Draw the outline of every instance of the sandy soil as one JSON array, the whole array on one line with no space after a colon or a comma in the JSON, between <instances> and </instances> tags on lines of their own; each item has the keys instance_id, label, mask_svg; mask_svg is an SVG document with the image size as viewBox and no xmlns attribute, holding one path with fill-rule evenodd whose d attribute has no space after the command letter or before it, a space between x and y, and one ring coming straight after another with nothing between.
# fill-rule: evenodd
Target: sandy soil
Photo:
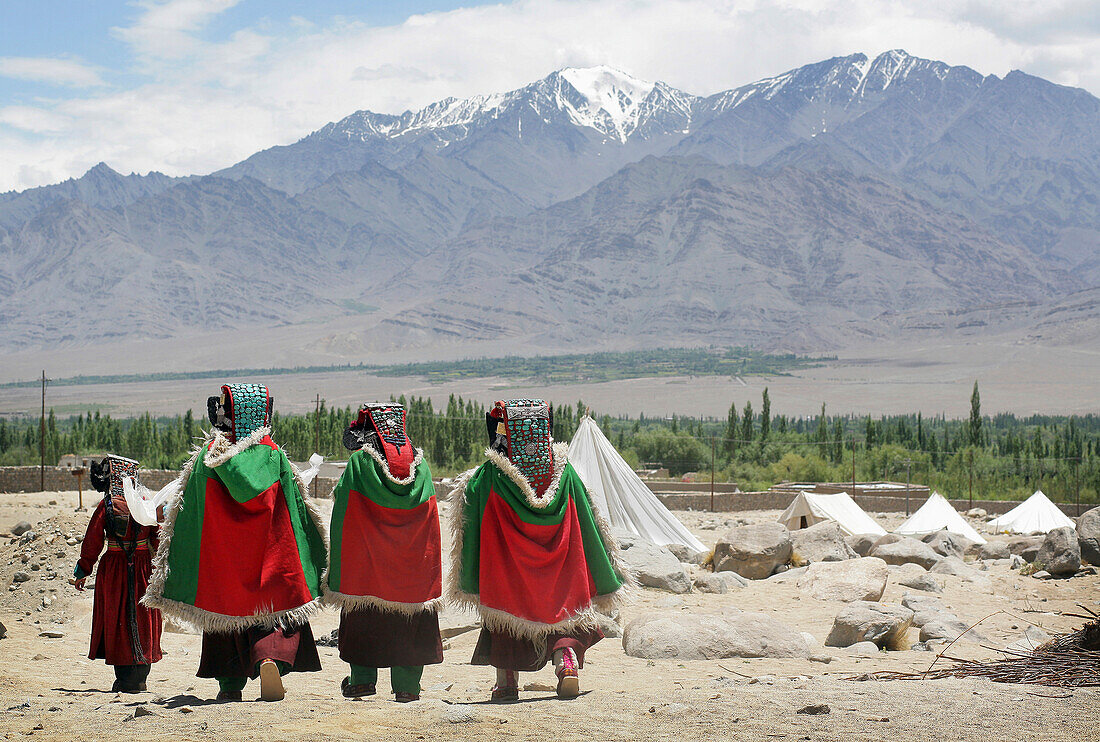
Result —
<instances>
[{"instance_id":1,"label":"sandy soil","mask_svg":"<svg viewBox=\"0 0 1100 742\"><path fill-rule=\"evenodd\" d=\"M259 689L250 683L243 704L214 704L215 682L194 678L201 639L191 633L165 633L166 658L152 669L149 692L133 696L110 694L111 668L86 659L92 592L76 593L67 583L79 545L67 543L82 534L88 512L75 512L76 492L0 495L0 532L22 519L34 524L38 536L32 543L0 539L0 618L9 633L0 643L5 670L0 680L0 733L7 739L100 739L120 736L149 739L347 739L369 737L397 739L559 739L566 740L701 739L896 740L900 739L1019 740L1094 740L1100 717L1100 689L1071 690L1006 685L977 680L854 682L845 678L879 670L925 670L933 660L931 652L901 651L863 659L841 649L821 648L829 663L794 660L649 661L625 656L619 639L607 638L591 650L582 679L586 694L568 703L554 698L552 670L522 676L521 682L537 684L514 706L487 704L493 671L468 665L477 631L468 631L448 639L445 663L426 669L422 702L399 706L384 694L365 701L342 700L337 687L346 670L333 648L319 648L324 671L287 677L288 699L275 705L254 701ZM1041 582L996 566L989 568L994 594L981 594L950 575L941 599L964 620L981 623L982 643L961 641L952 648L952 655L992 657L1032 622L1052 633L1076 628L1077 620L1057 615L1081 603L1100 603L1100 576ZM793 579L779 577L722 595L693 593L681 596L646 589L626 612L626 621L643 611L720 612L734 608L769 613L822 641L842 604L814 600L802 594ZM776 512L726 514L677 513L705 543L712 543L731 523L773 520ZM13 572L37 561L41 566L23 586L8 590ZM336 627L338 616L329 610L312 622L317 637ZM444 628L470 626L472 617L446 611ZM830 707L829 715L798 715L799 708L822 702ZM890 583L883 602L897 602L907 589ZM893 527L900 516L880 516L885 527ZM60 639L39 636L47 630L65 634ZM153 715L132 718L138 705Z\"/></svg>"}]
</instances>

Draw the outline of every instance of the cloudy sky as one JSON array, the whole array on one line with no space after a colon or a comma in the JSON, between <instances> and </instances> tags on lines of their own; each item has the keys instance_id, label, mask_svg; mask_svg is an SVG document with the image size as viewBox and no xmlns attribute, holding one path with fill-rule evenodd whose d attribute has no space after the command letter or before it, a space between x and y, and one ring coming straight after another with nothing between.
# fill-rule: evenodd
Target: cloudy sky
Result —
<instances>
[{"instance_id":1,"label":"cloudy sky","mask_svg":"<svg viewBox=\"0 0 1100 742\"><path fill-rule=\"evenodd\" d=\"M708 95L823 58L862 51L872 55L893 48L1000 76L1015 68L1100 95L1100 4L1095 0L557 0L522 0L492 3L409 0L354 2L348 0L5 0L0 3L0 192L57 182L104 161L121 172L205 173L231 164L263 148L292 141L358 109L395 113L443 98L510 90L565 66L612 65L643 79L663 81L693 93Z\"/></svg>"}]
</instances>

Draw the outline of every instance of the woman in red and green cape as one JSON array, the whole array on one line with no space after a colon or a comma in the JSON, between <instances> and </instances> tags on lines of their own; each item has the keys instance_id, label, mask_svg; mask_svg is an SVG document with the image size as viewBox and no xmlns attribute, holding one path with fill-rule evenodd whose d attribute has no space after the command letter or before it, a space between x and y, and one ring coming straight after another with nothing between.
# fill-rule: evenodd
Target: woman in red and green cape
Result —
<instances>
[{"instance_id":1,"label":"woman in red and green cape","mask_svg":"<svg viewBox=\"0 0 1100 742\"><path fill-rule=\"evenodd\" d=\"M319 671L320 665L308 618L321 607L321 586L328 556L322 518L309 501L300 474L270 437L272 399L265 385L230 384L208 402L213 430L180 474L176 492L168 501L152 578L143 604L203 629L203 644L197 676L219 680L219 700L240 700L247 679L260 676L263 700L281 700L284 694L281 676L292 671Z\"/></svg>"},{"instance_id":2,"label":"woman in red and green cape","mask_svg":"<svg viewBox=\"0 0 1100 742\"><path fill-rule=\"evenodd\" d=\"M450 600L478 611L483 627L471 664L496 666L498 680L491 696L496 702L518 700L518 672L539 670L552 658L556 671L559 697L573 697L579 693L579 671L583 666L585 651L602 638L597 611L609 612L620 604L631 575L619 558L617 545L591 502L584 485L567 459L567 444L554 444L551 438L551 408L541 400L498 401L487 416L491 446L487 451L488 461L459 478L451 495L455 508L448 593Z\"/></svg>"},{"instance_id":3,"label":"woman in red and green cape","mask_svg":"<svg viewBox=\"0 0 1100 742\"><path fill-rule=\"evenodd\" d=\"M361 406L358 418L345 432L344 445L354 452L334 490L331 529L331 557L325 593L327 602L342 607L338 638L340 656L352 669L341 685L342 695L351 698L375 694L379 667L390 667L391 687L398 702L418 701L424 665L442 663L443 655L437 614L442 593L441 541L435 490L428 464L406 436L406 411L402 405L377 403Z\"/></svg>"}]
</instances>

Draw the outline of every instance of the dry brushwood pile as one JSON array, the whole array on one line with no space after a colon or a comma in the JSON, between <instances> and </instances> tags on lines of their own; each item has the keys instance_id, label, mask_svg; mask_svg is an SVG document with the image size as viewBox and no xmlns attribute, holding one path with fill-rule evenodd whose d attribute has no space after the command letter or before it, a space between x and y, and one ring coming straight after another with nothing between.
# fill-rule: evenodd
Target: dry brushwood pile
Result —
<instances>
[{"instance_id":1,"label":"dry brushwood pile","mask_svg":"<svg viewBox=\"0 0 1100 742\"><path fill-rule=\"evenodd\" d=\"M955 663L947 667L931 669L922 673L883 672L860 676L854 679L886 680L901 679L933 679L975 677L984 677L996 682L1041 685L1068 688L1100 686L1100 614L1081 606L1090 615L1068 614L1063 615L1086 619L1086 623L1079 630L1058 636L1030 651L1020 652L1006 649L1000 650L1005 656L1000 659L988 661L967 660L945 657Z\"/></svg>"}]
</instances>

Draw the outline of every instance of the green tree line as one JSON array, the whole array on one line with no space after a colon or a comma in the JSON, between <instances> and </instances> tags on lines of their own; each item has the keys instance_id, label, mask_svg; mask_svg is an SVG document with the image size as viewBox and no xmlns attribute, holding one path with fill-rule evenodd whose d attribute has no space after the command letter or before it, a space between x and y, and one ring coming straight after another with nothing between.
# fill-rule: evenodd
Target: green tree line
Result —
<instances>
[{"instance_id":1,"label":"green tree line","mask_svg":"<svg viewBox=\"0 0 1100 742\"><path fill-rule=\"evenodd\" d=\"M968 417L924 417L921 413L883 416L830 415L824 405L816 416L790 416L773 411L767 388L759 399L732 403L723 417L598 417L599 425L628 462L637 467L668 468L673 477L695 472L707 480L713 467L716 480L737 482L744 490L764 489L780 481L851 481L853 474L859 481L889 479L926 484L952 498L1019 499L1040 488L1058 501L1100 502L1100 416L982 415L979 390L975 383ZM46 462L54 466L63 453L92 454L111 452L137 459L148 468L178 468L209 425L189 412L179 416L116 418L97 412L58 419L51 410L45 423ZM452 395L443 406L426 397L397 398L409 407L408 431L415 445L423 447L434 472L445 477L481 462L487 442L484 404ZM341 434L357 413L350 407L331 407L322 402L318 410L304 414L274 414L274 437L293 459L301 462L316 450L330 459L347 459ZM39 463L39 421L35 419L0 419L0 466ZM580 402L554 404L554 438L569 441L587 408Z\"/></svg>"}]
</instances>

